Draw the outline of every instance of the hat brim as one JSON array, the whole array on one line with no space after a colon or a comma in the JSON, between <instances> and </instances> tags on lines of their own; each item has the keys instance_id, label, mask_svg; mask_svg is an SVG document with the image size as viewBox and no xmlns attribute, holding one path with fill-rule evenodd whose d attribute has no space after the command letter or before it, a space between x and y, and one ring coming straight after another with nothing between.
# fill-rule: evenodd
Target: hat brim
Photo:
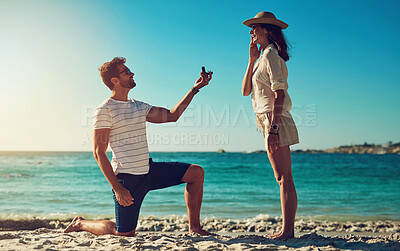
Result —
<instances>
[{"instance_id":1,"label":"hat brim","mask_svg":"<svg viewBox=\"0 0 400 251\"><path fill-rule=\"evenodd\" d=\"M277 19L271 18L252 18L247 20L246 20L242 23L245 25L249 27L250 27L254 24L264 23L265 24L270 24L278 26L283 29L286 29L288 26L288 24L284 23L284 22Z\"/></svg>"}]
</instances>

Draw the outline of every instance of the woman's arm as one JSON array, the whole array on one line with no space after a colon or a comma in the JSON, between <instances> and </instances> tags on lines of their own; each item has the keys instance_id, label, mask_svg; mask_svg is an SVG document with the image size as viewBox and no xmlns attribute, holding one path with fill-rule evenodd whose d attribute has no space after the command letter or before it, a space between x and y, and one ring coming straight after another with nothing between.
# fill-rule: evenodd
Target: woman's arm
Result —
<instances>
[{"instance_id":1,"label":"woman's arm","mask_svg":"<svg viewBox=\"0 0 400 251\"><path fill-rule=\"evenodd\" d=\"M251 94L252 92L252 78L254 67L255 62L253 62L250 60L249 60L246 72L242 82L242 94L243 96L247 96Z\"/></svg>"},{"instance_id":2,"label":"woman's arm","mask_svg":"<svg viewBox=\"0 0 400 251\"><path fill-rule=\"evenodd\" d=\"M272 112L271 125L277 125L279 126L282 114L283 106L284 104L285 94L284 90L278 90L274 92L275 94L275 98L273 110ZM279 146L279 129L277 130L271 129L273 128L268 128L268 133L267 137L268 149L269 152L274 153L278 150Z\"/></svg>"},{"instance_id":3,"label":"woman's arm","mask_svg":"<svg viewBox=\"0 0 400 251\"><path fill-rule=\"evenodd\" d=\"M283 72L282 68L284 63L278 54L274 52L266 53L265 61L267 66L267 71L270 78L271 85L271 89L274 93L275 97L274 104L271 116L271 126L276 125L279 127L281 120L285 97L285 89L287 89L287 78ZM273 153L276 152L279 146L279 130L270 128L266 128L268 129L268 147L269 151Z\"/></svg>"},{"instance_id":4,"label":"woman's arm","mask_svg":"<svg viewBox=\"0 0 400 251\"><path fill-rule=\"evenodd\" d=\"M285 96L285 94L284 90L277 90L275 93L275 99L274 104L271 121L271 124L275 124L279 125L281 119L283 108ZM269 131L276 132L275 130L271 130Z\"/></svg>"}]
</instances>

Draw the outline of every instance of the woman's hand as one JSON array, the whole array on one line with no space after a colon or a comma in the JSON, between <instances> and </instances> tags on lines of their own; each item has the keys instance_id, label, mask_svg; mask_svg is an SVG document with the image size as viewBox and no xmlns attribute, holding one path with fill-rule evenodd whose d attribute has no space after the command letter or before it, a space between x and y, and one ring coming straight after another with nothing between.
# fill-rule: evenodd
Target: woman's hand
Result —
<instances>
[{"instance_id":1,"label":"woman's hand","mask_svg":"<svg viewBox=\"0 0 400 251\"><path fill-rule=\"evenodd\" d=\"M202 72L201 71L200 76L195 83L194 88L198 89L198 90L202 88L207 85L212 78L212 72L206 73L207 72Z\"/></svg>"},{"instance_id":2,"label":"woman's hand","mask_svg":"<svg viewBox=\"0 0 400 251\"><path fill-rule=\"evenodd\" d=\"M279 146L279 136L274 134L268 134L267 138L268 152L273 153L274 153L278 150Z\"/></svg>"},{"instance_id":3,"label":"woman's hand","mask_svg":"<svg viewBox=\"0 0 400 251\"><path fill-rule=\"evenodd\" d=\"M258 49L257 44L256 45L253 41L253 38L251 38L251 40L249 50L250 62L251 60L254 64L257 59L258 59L260 55L261 49Z\"/></svg>"}]
</instances>

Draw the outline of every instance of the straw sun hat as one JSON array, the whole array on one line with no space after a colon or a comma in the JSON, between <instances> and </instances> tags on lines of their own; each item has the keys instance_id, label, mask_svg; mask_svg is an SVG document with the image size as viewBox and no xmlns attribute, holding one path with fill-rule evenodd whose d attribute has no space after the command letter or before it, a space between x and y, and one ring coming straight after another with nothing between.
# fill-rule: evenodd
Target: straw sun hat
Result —
<instances>
[{"instance_id":1,"label":"straw sun hat","mask_svg":"<svg viewBox=\"0 0 400 251\"><path fill-rule=\"evenodd\" d=\"M255 17L244 21L243 24L249 27L252 27L253 24L263 23L266 24L272 24L278 26L283 29L286 29L288 26L288 24L287 24L282 21L277 19L273 13L269 12L259 12Z\"/></svg>"}]
</instances>

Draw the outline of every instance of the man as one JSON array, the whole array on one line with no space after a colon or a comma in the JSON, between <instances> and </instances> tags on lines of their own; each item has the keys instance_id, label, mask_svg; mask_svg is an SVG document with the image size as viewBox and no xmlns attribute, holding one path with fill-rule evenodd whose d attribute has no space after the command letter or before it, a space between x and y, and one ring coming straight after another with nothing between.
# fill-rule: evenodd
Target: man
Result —
<instances>
[{"instance_id":1,"label":"man","mask_svg":"<svg viewBox=\"0 0 400 251\"><path fill-rule=\"evenodd\" d=\"M103 81L112 91L111 97L107 99L96 109L94 117L94 156L101 170L111 186L114 194L116 223L107 220L95 221L88 221L77 215L64 232L87 231L97 235L112 234L122 236L134 236L140 209L143 200L148 191L186 183L186 188L184 194L189 221L189 232L205 235L211 234L202 229L200 225L200 210L203 193L204 171L200 166L192 164L172 162L153 162L149 157L146 133L146 122L159 123L176 122L190 103L196 93L202 88L208 84L212 77L212 73L202 72L191 90L170 110L160 107L156 107L134 99L128 99L128 92L137 85L133 78L134 74L125 65L127 59L116 57L110 62L104 63L99 70ZM106 155L107 146L110 145L113 155L111 163Z\"/></svg>"}]
</instances>

